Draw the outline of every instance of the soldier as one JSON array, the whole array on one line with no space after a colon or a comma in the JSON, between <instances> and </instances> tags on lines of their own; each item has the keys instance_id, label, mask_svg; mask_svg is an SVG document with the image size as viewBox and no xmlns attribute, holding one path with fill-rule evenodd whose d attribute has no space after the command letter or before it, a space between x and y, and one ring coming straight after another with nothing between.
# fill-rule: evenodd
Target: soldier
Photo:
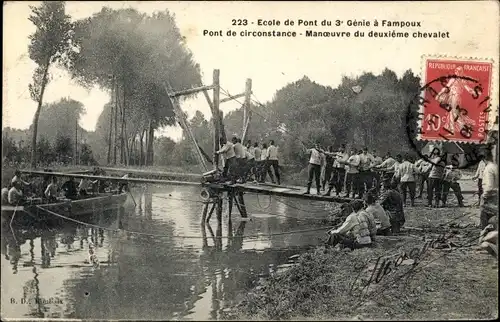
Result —
<instances>
[{"instance_id":1,"label":"soldier","mask_svg":"<svg viewBox=\"0 0 500 322\"><path fill-rule=\"evenodd\" d=\"M462 175L459 169L454 169L452 165L447 165L445 171L443 179L442 202L443 207L446 207L448 193L450 188L452 189L458 201L459 207L464 207L463 200L464 199L462 194L460 185L458 182L459 179L461 179Z\"/></svg>"}]
</instances>

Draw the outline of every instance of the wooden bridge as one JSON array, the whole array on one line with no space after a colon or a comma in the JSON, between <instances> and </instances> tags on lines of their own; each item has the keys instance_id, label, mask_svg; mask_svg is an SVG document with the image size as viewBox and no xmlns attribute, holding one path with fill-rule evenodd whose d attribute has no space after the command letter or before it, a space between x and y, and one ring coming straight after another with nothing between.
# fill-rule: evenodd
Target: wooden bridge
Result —
<instances>
[{"instance_id":1,"label":"wooden bridge","mask_svg":"<svg viewBox=\"0 0 500 322\"><path fill-rule=\"evenodd\" d=\"M264 183L239 183L235 184L211 183L204 186L212 189L221 190L232 190L236 192L249 193L286 197L307 200L334 202L343 203L351 201L355 199L333 196L325 196L316 194L316 189L311 189L311 194L304 194L306 187L280 185Z\"/></svg>"}]
</instances>

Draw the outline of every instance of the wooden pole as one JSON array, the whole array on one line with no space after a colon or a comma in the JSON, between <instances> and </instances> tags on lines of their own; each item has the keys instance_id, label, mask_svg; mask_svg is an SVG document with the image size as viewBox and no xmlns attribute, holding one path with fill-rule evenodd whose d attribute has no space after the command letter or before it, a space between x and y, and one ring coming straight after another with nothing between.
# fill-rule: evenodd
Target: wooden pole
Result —
<instances>
[{"instance_id":1,"label":"wooden pole","mask_svg":"<svg viewBox=\"0 0 500 322\"><path fill-rule=\"evenodd\" d=\"M212 206L210 210L206 219L207 224L210 220L213 213L215 209L215 204L216 206L215 202L212 202Z\"/></svg>"},{"instance_id":2,"label":"wooden pole","mask_svg":"<svg viewBox=\"0 0 500 322\"><path fill-rule=\"evenodd\" d=\"M230 189L227 193L228 203L228 214L229 220L231 220L233 204L233 193Z\"/></svg>"},{"instance_id":3,"label":"wooden pole","mask_svg":"<svg viewBox=\"0 0 500 322\"><path fill-rule=\"evenodd\" d=\"M172 93L172 87L167 80L164 84L165 89L170 98L172 104L176 115L183 130L186 131L188 136L191 140L194 146L199 163L202 168L206 171L208 170L207 163L206 165L205 159L193 134L186 119L185 115L182 111L177 97L171 97L170 93Z\"/></svg>"},{"instance_id":4,"label":"wooden pole","mask_svg":"<svg viewBox=\"0 0 500 322\"><path fill-rule=\"evenodd\" d=\"M245 93L244 112L243 132L241 138L242 144L244 144L248 129L251 118L251 112L250 108L251 104L252 82L252 80L247 78L246 83Z\"/></svg>"},{"instance_id":5,"label":"wooden pole","mask_svg":"<svg viewBox=\"0 0 500 322\"><path fill-rule=\"evenodd\" d=\"M214 170L219 169L219 156L216 152L220 149L219 140L221 136L221 128L220 124L221 122L219 118L220 92L220 72L218 69L214 69L213 74L213 94L212 111L214 123L214 154L213 158L214 162ZM209 94L206 94L207 99Z\"/></svg>"},{"instance_id":6,"label":"wooden pole","mask_svg":"<svg viewBox=\"0 0 500 322\"><path fill-rule=\"evenodd\" d=\"M207 201L205 204L204 202L204 206L201 222L202 226L205 222L207 216L208 210L208 204L209 204Z\"/></svg>"},{"instance_id":7,"label":"wooden pole","mask_svg":"<svg viewBox=\"0 0 500 322\"><path fill-rule=\"evenodd\" d=\"M243 196L243 192L238 192L238 204L240 205L240 209L241 215L243 218L247 218L248 217L246 208Z\"/></svg>"},{"instance_id":8,"label":"wooden pole","mask_svg":"<svg viewBox=\"0 0 500 322\"><path fill-rule=\"evenodd\" d=\"M227 138L223 122L223 112L221 111L219 111L219 120L220 136L225 142L227 139Z\"/></svg>"},{"instance_id":9,"label":"wooden pole","mask_svg":"<svg viewBox=\"0 0 500 322\"><path fill-rule=\"evenodd\" d=\"M217 240L217 245L216 249L220 251L221 249L222 251L222 201L223 203L222 198L219 198L217 201L217 224L216 237L217 235L216 242Z\"/></svg>"},{"instance_id":10,"label":"wooden pole","mask_svg":"<svg viewBox=\"0 0 500 322\"><path fill-rule=\"evenodd\" d=\"M213 88L213 85L209 85L207 86L203 86L195 88L183 90L175 92L172 92L168 95L173 98L181 96L186 95L197 93L201 91L204 91L209 90Z\"/></svg>"},{"instance_id":11,"label":"wooden pole","mask_svg":"<svg viewBox=\"0 0 500 322\"><path fill-rule=\"evenodd\" d=\"M188 181L168 180L155 179L133 178L125 178L109 176L90 175L82 174L69 173L53 172L37 171L27 170L19 170L23 173L33 175L48 176L63 177L68 178L83 179L87 179L103 181L119 182L140 183L158 184L173 185L201 186L201 183L197 182Z\"/></svg>"}]
</instances>

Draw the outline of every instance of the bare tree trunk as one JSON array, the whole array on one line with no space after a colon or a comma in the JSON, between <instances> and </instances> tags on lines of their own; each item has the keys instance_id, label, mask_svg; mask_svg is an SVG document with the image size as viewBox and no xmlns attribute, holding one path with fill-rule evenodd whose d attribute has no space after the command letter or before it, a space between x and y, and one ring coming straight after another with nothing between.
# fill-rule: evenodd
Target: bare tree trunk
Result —
<instances>
[{"instance_id":1,"label":"bare tree trunk","mask_svg":"<svg viewBox=\"0 0 500 322\"><path fill-rule=\"evenodd\" d=\"M118 127L117 121L118 119L118 105L117 98L118 96L117 85L115 82L115 95L114 122L114 145L113 160L113 164L116 165L117 161L117 155Z\"/></svg>"},{"instance_id":2,"label":"bare tree trunk","mask_svg":"<svg viewBox=\"0 0 500 322\"><path fill-rule=\"evenodd\" d=\"M140 151L139 155L140 157L139 161L139 165L144 165L144 140L145 130L141 130L140 135Z\"/></svg>"},{"instance_id":3,"label":"bare tree trunk","mask_svg":"<svg viewBox=\"0 0 500 322\"><path fill-rule=\"evenodd\" d=\"M134 149L135 135L132 135L132 138L130 140L128 160L128 165L133 165L135 164L132 156L134 152Z\"/></svg>"},{"instance_id":4,"label":"bare tree trunk","mask_svg":"<svg viewBox=\"0 0 500 322\"><path fill-rule=\"evenodd\" d=\"M153 161L154 153L153 149L154 137L154 128L153 123L151 120L149 124L148 135L148 141L147 150L148 160L147 165L153 165Z\"/></svg>"},{"instance_id":5,"label":"bare tree trunk","mask_svg":"<svg viewBox=\"0 0 500 322\"><path fill-rule=\"evenodd\" d=\"M138 140L140 140L140 133L138 132L136 132L135 136L134 134L133 143L134 147L133 151L134 155L133 159L134 161L134 165L140 165L140 154Z\"/></svg>"},{"instance_id":6,"label":"bare tree trunk","mask_svg":"<svg viewBox=\"0 0 500 322\"><path fill-rule=\"evenodd\" d=\"M112 138L113 118L113 107L111 104L110 117L109 115L110 120L109 125L108 146L107 155L107 163L108 165L111 164L111 160Z\"/></svg>"},{"instance_id":7,"label":"bare tree trunk","mask_svg":"<svg viewBox=\"0 0 500 322\"><path fill-rule=\"evenodd\" d=\"M125 149L124 154L125 162L127 166L130 164L130 156L129 139L127 133L127 129L126 124L127 126L126 119L126 88L124 84L123 91L123 99L122 104L123 108L122 123L122 136L124 137Z\"/></svg>"},{"instance_id":8,"label":"bare tree trunk","mask_svg":"<svg viewBox=\"0 0 500 322\"><path fill-rule=\"evenodd\" d=\"M124 125L125 120L124 113L124 103L122 100L120 103L119 101L120 113L120 161L121 165L126 163L125 146ZM124 87L122 90L124 91Z\"/></svg>"},{"instance_id":9,"label":"bare tree trunk","mask_svg":"<svg viewBox=\"0 0 500 322\"><path fill-rule=\"evenodd\" d=\"M145 133L145 158L143 166L144 165L148 165L149 159L149 149L148 151L149 143L149 136L148 132L149 126L148 124L147 127L144 131Z\"/></svg>"},{"instance_id":10,"label":"bare tree trunk","mask_svg":"<svg viewBox=\"0 0 500 322\"><path fill-rule=\"evenodd\" d=\"M40 115L43 102L43 98L45 90L47 83L47 78L48 72L50 65L50 60L49 60L44 70L38 101L37 109L34 116L33 123L32 143L31 160L31 168L35 168L37 164L36 148L37 142L37 137L39 117Z\"/></svg>"},{"instance_id":11,"label":"bare tree trunk","mask_svg":"<svg viewBox=\"0 0 500 322\"><path fill-rule=\"evenodd\" d=\"M111 156L112 138L113 118L113 113L114 107L113 109L113 104L111 104L110 117L109 115L110 120L109 125L108 147L107 156L107 163L108 165L111 164ZM114 96L115 87L113 82L112 93L111 95L113 100Z\"/></svg>"},{"instance_id":12,"label":"bare tree trunk","mask_svg":"<svg viewBox=\"0 0 500 322\"><path fill-rule=\"evenodd\" d=\"M150 158L149 151L149 143L150 139L149 134L149 123L148 126L146 130L145 129L146 136L145 141L146 139L145 146L145 161L144 165L149 165L149 156Z\"/></svg>"}]
</instances>

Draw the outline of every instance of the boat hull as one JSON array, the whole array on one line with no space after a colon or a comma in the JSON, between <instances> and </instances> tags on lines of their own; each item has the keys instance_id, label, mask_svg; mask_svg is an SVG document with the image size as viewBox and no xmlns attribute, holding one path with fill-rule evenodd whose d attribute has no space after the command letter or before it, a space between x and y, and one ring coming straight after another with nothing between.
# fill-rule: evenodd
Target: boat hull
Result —
<instances>
[{"instance_id":1,"label":"boat hull","mask_svg":"<svg viewBox=\"0 0 500 322\"><path fill-rule=\"evenodd\" d=\"M121 207L127 199L127 192L120 194L107 194L83 199L63 201L49 204L32 205L18 206L2 205L2 222L10 221L15 213L15 222L37 221L56 221L63 218L54 215L58 214L66 217L75 218L96 213L102 212Z\"/></svg>"}]
</instances>

